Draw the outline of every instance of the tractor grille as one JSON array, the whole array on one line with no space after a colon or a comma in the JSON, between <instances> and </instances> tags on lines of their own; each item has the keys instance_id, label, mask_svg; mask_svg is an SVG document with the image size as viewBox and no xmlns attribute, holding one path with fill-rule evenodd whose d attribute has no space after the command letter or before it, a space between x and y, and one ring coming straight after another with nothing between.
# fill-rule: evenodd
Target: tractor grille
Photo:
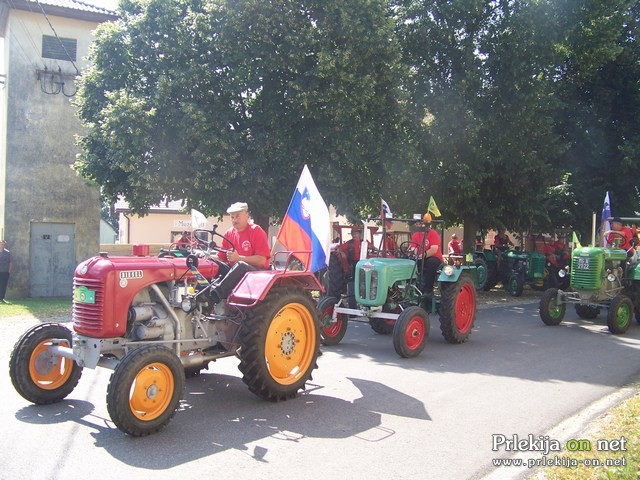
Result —
<instances>
[{"instance_id":1,"label":"tractor grille","mask_svg":"<svg viewBox=\"0 0 640 480\"><path fill-rule=\"evenodd\" d=\"M529 269L528 276L533 279L544 279L545 258L543 254L531 253L529 257L529 261L528 266Z\"/></svg>"},{"instance_id":2,"label":"tractor grille","mask_svg":"<svg viewBox=\"0 0 640 480\"><path fill-rule=\"evenodd\" d=\"M99 334L103 330L104 308L104 292L105 288L101 281L92 279L74 277L73 288L85 287L95 292L95 303L83 303L73 300L72 317L75 331L90 336Z\"/></svg>"},{"instance_id":3,"label":"tractor grille","mask_svg":"<svg viewBox=\"0 0 640 480\"><path fill-rule=\"evenodd\" d=\"M572 288L580 290L598 290L601 285L604 272L604 255L587 256L581 255L574 255L572 259L571 270L571 284Z\"/></svg>"}]
</instances>

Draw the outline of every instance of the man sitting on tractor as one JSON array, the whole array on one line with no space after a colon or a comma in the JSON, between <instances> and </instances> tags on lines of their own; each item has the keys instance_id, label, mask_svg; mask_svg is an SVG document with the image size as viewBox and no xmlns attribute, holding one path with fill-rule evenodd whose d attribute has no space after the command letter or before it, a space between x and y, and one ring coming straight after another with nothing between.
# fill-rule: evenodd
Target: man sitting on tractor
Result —
<instances>
[{"instance_id":1,"label":"man sitting on tractor","mask_svg":"<svg viewBox=\"0 0 640 480\"><path fill-rule=\"evenodd\" d=\"M504 228L499 228L497 233L494 239L494 247L500 250L508 250L510 246L514 246L513 242L510 239L506 233Z\"/></svg>"},{"instance_id":2,"label":"man sitting on tractor","mask_svg":"<svg viewBox=\"0 0 640 480\"><path fill-rule=\"evenodd\" d=\"M607 245L612 246L619 238L618 248L623 249L627 251L632 247L631 243L633 236L633 234L630 228L624 225L619 217L614 217L611 222L611 229L616 232L620 232L619 234L609 233L606 238Z\"/></svg>"},{"instance_id":3,"label":"man sitting on tractor","mask_svg":"<svg viewBox=\"0 0 640 480\"><path fill-rule=\"evenodd\" d=\"M269 268L270 252L266 232L258 225L249 222L248 204L240 202L232 204L226 211L231 216L232 226L225 234L221 247L229 252L218 252L218 257L233 268L211 290L211 298L214 304L227 297L248 271Z\"/></svg>"},{"instance_id":4,"label":"man sitting on tractor","mask_svg":"<svg viewBox=\"0 0 640 480\"><path fill-rule=\"evenodd\" d=\"M417 258L422 261L422 278L423 292L426 299L433 298L434 284L437 272L443 262L443 256L440 248L441 240L439 234L435 229L431 229L432 218L430 213L425 213L422 219L424 223L424 230L419 229L414 232L411 238L411 243L417 251Z\"/></svg>"}]
</instances>

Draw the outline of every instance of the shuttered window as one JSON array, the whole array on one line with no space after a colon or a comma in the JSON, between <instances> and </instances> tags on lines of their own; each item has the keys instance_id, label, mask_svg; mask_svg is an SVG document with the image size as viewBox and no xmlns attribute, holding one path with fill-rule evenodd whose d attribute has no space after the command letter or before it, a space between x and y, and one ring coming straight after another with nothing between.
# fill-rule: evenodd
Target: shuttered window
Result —
<instances>
[{"instance_id":1,"label":"shuttered window","mask_svg":"<svg viewBox=\"0 0 640 480\"><path fill-rule=\"evenodd\" d=\"M45 58L69 61L76 62L77 46L77 39L60 38L53 36L42 35L42 57Z\"/></svg>"}]
</instances>

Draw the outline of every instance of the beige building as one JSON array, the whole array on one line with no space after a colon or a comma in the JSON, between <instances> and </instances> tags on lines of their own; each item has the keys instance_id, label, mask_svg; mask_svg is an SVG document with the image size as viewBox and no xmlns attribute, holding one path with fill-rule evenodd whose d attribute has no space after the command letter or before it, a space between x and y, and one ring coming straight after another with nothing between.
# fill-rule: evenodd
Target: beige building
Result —
<instances>
[{"instance_id":1,"label":"beige building","mask_svg":"<svg viewBox=\"0 0 640 480\"><path fill-rule=\"evenodd\" d=\"M71 296L73 271L79 262L95 254L99 249L100 209L97 188L78 177L71 168L78 152L74 139L82 130L72 102L76 93L76 79L86 66L85 60L94 31L99 24L116 18L114 12L73 0L0 0L0 37L3 48L0 54L0 237L6 239L13 256L13 272L9 283L8 298Z\"/></svg>"}]
</instances>

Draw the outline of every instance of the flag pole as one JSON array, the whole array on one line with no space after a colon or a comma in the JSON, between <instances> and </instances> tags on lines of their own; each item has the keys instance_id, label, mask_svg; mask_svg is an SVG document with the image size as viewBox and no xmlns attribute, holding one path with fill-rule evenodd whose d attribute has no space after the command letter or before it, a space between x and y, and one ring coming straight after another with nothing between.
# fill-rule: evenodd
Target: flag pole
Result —
<instances>
[{"instance_id":1,"label":"flag pole","mask_svg":"<svg viewBox=\"0 0 640 480\"><path fill-rule=\"evenodd\" d=\"M592 229L591 244L590 246L594 247L595 245L596 225L596 213L595 210L592 214Z\"/></svg>"}]
</instances>

